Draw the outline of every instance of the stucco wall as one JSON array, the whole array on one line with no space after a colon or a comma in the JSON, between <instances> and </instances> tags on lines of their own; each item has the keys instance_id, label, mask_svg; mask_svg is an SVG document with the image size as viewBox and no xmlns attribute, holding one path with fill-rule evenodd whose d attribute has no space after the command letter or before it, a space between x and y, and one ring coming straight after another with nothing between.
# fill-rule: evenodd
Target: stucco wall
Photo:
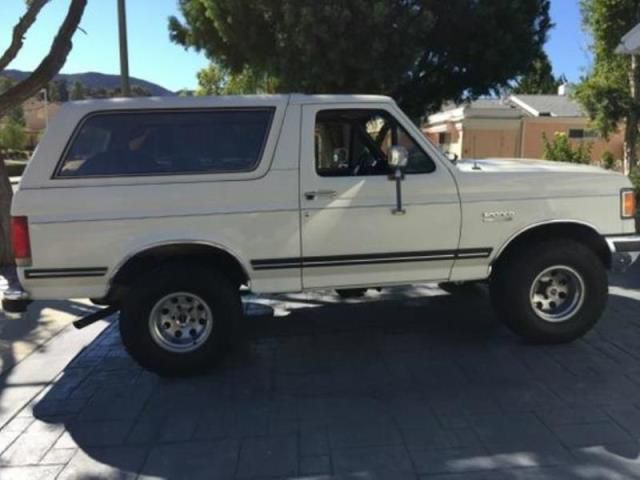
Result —
<instances>
[{"instance_id":1,"label":"stucco wall","mask_svg":"<svg viewBox=\"0 0 640 480\"><path fill-rule=\"evenodd\" d=\"M522 157L529 158L542 158L543 154L544 144L542 138L544 133L550 141L552 140L555 134L559 132L568 134L569 129L580 129L589 130L588 120L584 118L561 118L563 119L545 117L523 119ZM605 151L610 151L616 159L620 160L623 155L623 137L621 133L611 135L608 141L603 138L598 137L594 138L586 138L583 140L570 140L575 145L581 142L591 145L591 158L594 163L599 163Z\"/></svg>"},{"instance_id":2,"label":"stucco wall","mask_svg":"<svg viewBox=\"0 0 640 480\"><path fill-rule=\"evenodd\" d=\"M53 119L61 107L62 103L53 102L49 102L46 104L42 100L32 98L24 102L23 107L26 129L30 131L42 131L46 128L45 113L48 117L49 122Z\"/></svg>"},{"instance_id":3,"label":"stucco wall","mask_svg":"<svg viewBox=\"0 0 640 480\"><path fill-rule=\"evenodd\" d=\"M423 126L423 131L430 140L438 146L439 132L453 132L451 144L439 145L444 150L453 152L464 158L510 157L521 158L542 158L544 148L543 133L551 140L557 132L568 133L569 129L578 129L589 130L589 123L587 118L527 117L514 119L486 118L475 118L471 117L456 124L448 123ZM581 142L591 144L591 156L593 163L599 164L605 151L610 151L618 161L623 157L623 136L621 132L610 136L609 141L598 137L585 139ZM575 146L581 140L571 140Z\"/></svg>"}]
</instances>

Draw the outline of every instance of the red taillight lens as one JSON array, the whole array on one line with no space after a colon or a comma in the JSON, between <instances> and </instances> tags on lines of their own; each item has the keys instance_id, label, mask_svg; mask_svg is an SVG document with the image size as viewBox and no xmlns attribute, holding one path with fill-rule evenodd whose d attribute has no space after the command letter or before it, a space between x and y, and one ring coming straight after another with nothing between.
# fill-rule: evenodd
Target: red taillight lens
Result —
<instances>
[{"instance_id":1,"label":"red taillight lens","mask_svg":"<svg viewBox=\"0 0 640 480\"><path fill-rule=\"evenodd\" d=\"M11 223L12 243L16 264L20 266L30 265L31 261L31 250L27 217L11 217Z\"/></svg>"}]
</instances>

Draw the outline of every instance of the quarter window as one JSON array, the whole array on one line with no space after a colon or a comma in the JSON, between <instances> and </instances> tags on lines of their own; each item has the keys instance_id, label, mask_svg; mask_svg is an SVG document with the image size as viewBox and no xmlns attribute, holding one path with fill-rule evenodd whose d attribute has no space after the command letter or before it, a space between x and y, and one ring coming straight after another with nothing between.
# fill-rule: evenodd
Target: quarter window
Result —
<instances>
[{"instance_id":1,"label":"quarter window","mask_svg":"<svg viewBox=\"0 0 640 480\"><path fill-rule=\"evenodd\" d=\"M380 110L328 110L319 112L316 117L315 134L315 153L316 171L321 176L351 176L388 175L392 172L387 160L387 155L391 146L398 145L406 147L409 153L409 161L405 172L411 174L432 172L435 168L433 161L416 143L406 131L388 112Z\"/></svg>"},{"instance_id":2,"label":"quarter window","mask_svg":"<svg viewBox=\"0 0 640 480\"><path fill-rule=\"evenodd\" d=\"M83 122L66 153L55 176L59 177L130 176L209 173L226 173L250 171L256 168L261 158L268 134L273 113L272 109L252 110L178 111L100 113L91 116Z\"/></svg>"}]
</instances>

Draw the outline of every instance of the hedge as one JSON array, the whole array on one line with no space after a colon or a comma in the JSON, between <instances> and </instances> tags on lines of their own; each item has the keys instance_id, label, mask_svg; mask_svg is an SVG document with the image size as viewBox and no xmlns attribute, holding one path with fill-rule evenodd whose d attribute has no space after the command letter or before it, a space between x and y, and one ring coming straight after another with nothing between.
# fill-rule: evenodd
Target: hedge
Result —
<instances>
[{"instance_id":1,"label":"hedge","mask_svg":"<svg viewBox=\"0 0 640 480\"><path fill-rule=\"evenodd\" d=\"M8 173L9 177L18 177L22 176L22 174L27 164L27 161L21 160L4 160Z\"/></svg>"},{"instance_id":2,"label":"hedge","mask_svg":"<svg viewBox=\"0 0 640 480\"><path fill-rule=\"evenodd\" d=\"M27 161L29 159L32 152L28 150L1 149L0 150L0 159L5 160Z\"/></svg>"}]
</instances>

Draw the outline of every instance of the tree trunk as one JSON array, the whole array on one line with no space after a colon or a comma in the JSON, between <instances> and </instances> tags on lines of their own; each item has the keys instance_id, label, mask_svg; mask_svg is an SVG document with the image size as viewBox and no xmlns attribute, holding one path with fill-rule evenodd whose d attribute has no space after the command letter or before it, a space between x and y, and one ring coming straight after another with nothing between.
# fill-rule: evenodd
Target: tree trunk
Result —
<instances>
[{"instance_id":1,"label":"tree trunk","mask_svg":"<svg viewBox=\"0 0 640 480\"><path fill-rule=\"evenodd\" d=\"M88 0L72 0L65 18L55 38L47 55L29 76L0 95L0 116L10 109L19 105L34 95L58 73L63 66L72 47L72 38L83 15Z\"/></svg>"},{"instance_id":2,"label":"tree trunk","mask_svg":"<svg viewBox=\"0 0 640 480\"><path fill-rule=\"evenodd\" d=\"M13 193L4 160L0 158L0 266L12 265L14 261L11 245L10 226L10 212L8 207L10 206Z\"/></svg>"},{"instance_id":3,"label":"tree trunk","mask_svg":"<svg viewBox=\"0 0 640 480\"><path fill-rule=\"evenodd\" d=\"M624 141L624 148L623 171L624 175L629 175L631 170L637 163L636 147L638 138L638 116L634 113L630 113L626 118Z\"/></svg>"},{"instance_id":4,"label":"tree trunk","mask_svg":"<svg viewBox=\"0 0 640 480\"><path fill-rule=\"evenodd\" d=\"M34 71L27 78L0 94L0 118L12 108L16 107L34 95L54 77L63 66L72 47L72 37L77 29L87 4L87 0L71 0L67 14L53 41L49 52ZM13 264L13 258L9 228L12 191L4 160L0 160L0 266ZM11 51L14 42L3 56L14 57L16 52ZM30 11L36 5L42 6L45 2L33 1ZM25 21L24 17L19 22ZM33 23L32 19L26 19Z\"/></svg>"},{"instance_id":5,"label":"tree trunk","mask_svg":"<svg viewBox=\"0 0 640 480\"><path fill-rule=\"evenodd\" d=\"M640 103L640 70L639 59L637 55L631 55L631 66L629 72L629 77L630 93L632 100L632 107L626 119L624 145L624 163L623 167L625 175L628 175L631 170L638 165L637 152L638 130L638 110Z\"/></svg>"}]
</instances>

